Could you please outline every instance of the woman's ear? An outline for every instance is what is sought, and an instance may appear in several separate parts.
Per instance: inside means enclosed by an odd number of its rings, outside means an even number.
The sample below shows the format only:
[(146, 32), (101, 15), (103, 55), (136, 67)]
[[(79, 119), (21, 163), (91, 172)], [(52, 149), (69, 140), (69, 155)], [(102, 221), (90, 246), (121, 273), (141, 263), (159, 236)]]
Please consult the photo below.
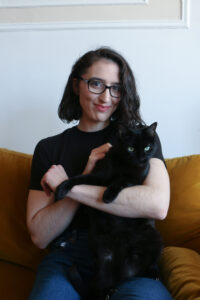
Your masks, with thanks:
[(79, 80), (77, 78), (73, 78), (73, 90), (74, 92), (78, 97), (79, 93)]

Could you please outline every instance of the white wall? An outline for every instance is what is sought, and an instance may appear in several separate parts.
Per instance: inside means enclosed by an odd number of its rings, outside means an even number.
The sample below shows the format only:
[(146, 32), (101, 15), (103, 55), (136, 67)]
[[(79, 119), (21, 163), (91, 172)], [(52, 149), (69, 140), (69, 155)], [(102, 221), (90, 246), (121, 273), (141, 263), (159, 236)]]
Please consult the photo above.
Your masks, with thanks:
[(57, 116), (57, 108), (63, 93), (64, 87), (72, 65), (76, 59), (86, 51), (102, 45), (110, 46), (121, 52), (128, 60), (134, 71), (137, 81), (139, 93), (141, 97), (141, 113), (147, 123), (158, 121), (158, 130), (162, 143), (165, 157), (172, 157), (200, 153), (200, 28), (200, 0), (191, 0), (191, 23), (189, 29), (96, 29), (41, 31), (0, 31), (0, 147), (4, 147), (18, 151), (29, 153), (33, 153), (35, 145), (40, 139), (58, 133), (66, 128), (66, 124), (62, 123)]

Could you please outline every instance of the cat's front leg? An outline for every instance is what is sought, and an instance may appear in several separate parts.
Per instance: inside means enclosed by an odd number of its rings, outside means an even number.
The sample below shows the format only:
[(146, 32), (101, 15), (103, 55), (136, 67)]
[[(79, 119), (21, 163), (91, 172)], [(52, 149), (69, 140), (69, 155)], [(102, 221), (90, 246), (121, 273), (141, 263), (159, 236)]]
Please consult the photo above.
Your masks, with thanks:
[(105, 203), (109, 203), (113, 202), (118, 195), (121, 190), (126, 187), (133, 186), (131, 185), (133, 184), (129, 183), (123, 179), (120, 179), (116, 180), (110, 185), (108, 187), (105, 191), (103, 197), (103, 202)]
[(57, 188), (55, 194), (55, 199), (56, 201), (64, 198), (72, 187), (70, 184), (70, 180), (66, 180), (62, 182)]
[(75, 176), (70, 178), (70, 179), (64, 181), (57, 187), (55, 195), (55, 199), (58, 200), (63, 199), (71, 189), (73, 186), (81, 184), (84, 184), (86, 180), (87, 175), (78, 175), (80, 176)]
[(98, 174), (88, 174), (86, 175), (80, 175), (72, 177), (69, 179), (64, 181), (57, 187), (55, 195), (55, 199), (58, 200), (63, 199), (71, 189), (73, 186), (82, 184), (95, 185), (101, 185), (101, 186), (105, 185), (105, 181), (103, 177), (102, 179)]

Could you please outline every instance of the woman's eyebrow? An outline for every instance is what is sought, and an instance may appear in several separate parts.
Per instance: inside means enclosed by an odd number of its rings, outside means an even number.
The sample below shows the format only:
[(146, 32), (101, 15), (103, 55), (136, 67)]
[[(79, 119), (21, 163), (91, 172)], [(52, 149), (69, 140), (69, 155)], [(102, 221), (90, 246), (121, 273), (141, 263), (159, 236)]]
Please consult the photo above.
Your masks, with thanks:
[[(105, 83), (107, 82), (103, 79), (98, 77), (92, 77), (88, 79), (91, 80), (98, 80), (104, 82)], [(111, 85), (121, 85), (121, 83), (119, 82), (115, 82), (111, 83)]]

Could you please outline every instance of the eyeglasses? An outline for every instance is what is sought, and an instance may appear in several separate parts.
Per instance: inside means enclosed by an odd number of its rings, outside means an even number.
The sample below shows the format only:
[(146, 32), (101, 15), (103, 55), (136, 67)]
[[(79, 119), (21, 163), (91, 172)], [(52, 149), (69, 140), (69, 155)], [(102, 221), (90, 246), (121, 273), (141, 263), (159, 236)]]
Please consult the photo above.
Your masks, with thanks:
[(109, 89), (110, 95), (115, 98), (119, 98), (121, 95), (122, 90), (122, 86), (119, 84), (115, 84), (111, 86), (108, 86), (103, 83), (104, 82), (99, 79), (95, 79), (95, 78), (88, 79), (88, 80), (81, 77), (78, 77), (89, 85), (88, 86), (88, 90), (93, 93), (96, 94), (102, 94), (107, 89)]

